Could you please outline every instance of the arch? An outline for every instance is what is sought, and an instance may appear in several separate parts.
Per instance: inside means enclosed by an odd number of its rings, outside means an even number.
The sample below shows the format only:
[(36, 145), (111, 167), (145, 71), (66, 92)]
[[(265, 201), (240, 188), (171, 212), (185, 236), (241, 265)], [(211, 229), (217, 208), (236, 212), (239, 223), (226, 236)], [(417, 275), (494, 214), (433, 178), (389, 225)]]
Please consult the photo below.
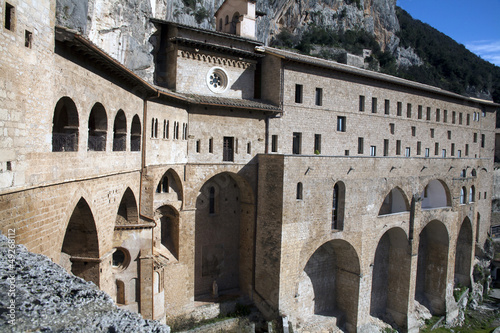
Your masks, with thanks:
[(460, 176), (460, 177), (465, 178), (467, 176), (466, 171), (466, 169), (462, 169)]
[(466, 199), (466, 195), (467, 191), (465, 187), (462, 187), (460, 190), (460, 204), (465, 204), (467, 203)]
[(360, 274), (359, 258), (354, 248), (347, 242), (343, 240), (332, 240), (321, 245), (309, 258), (301, 274), (297, 292), (299, 305), (304, 311), (302, 314), (304, 321), (308, 322), (312, 316), (319, 315), (326, 317), (336, 317), (336, 326), (341, 327), (345, 326), (356, 327), (357, 320)]
[(422, 201), (421, 205), (422, 209), (433, 209), (447, 207), (451, 207), (451, 197), (450, 192), (447, 186), (443, 181), (439, 180), (431, 180), (424, 189), (421, 195)]
[(225, 24), (228, 24), (229, 22), (229, 17), (230, 16), (226, 15), (225, 20)]
[(119, 110), (115, 117), (113, 131), (113, 151), (126, 151), (126, 139), (127, 131), (126, 118), (125, 114), (123, 110)]
[(399, 327), (406, 327), (407, 323), (409, 288), (409, 284), (411, 273), (411, 249), (406, 234), (402, 228), (393, 228), (384, 233), (379, 242), (376, 250), (373, 264), (370, 314), (381, 319), (389, 323), (395, 322)]
[(469, 190), (469, 203), (475, 202), (475, 186), (474, 188), (473, 184)]
[(459, 234), (457, 240), (456, 248), (455, 265), (455, 285), (466, 286), (470, 286), (471, 266), (473, 246), (472, 224), (467, 216), (462, 223)]
[[(211, 294), (214, 281), (216, 282), (220, 295), (236, 292), (250, 295), (254, 270), (253, 265), (255, 216), (254, 195), (252, 188), (244, 178), (236, 174), (228, 172), (223, 172), (213, 176), (202, 185), (196, 202), (195, 229), (195, 300), (204, 299)], [(214, 202), (215, 209), (211, 210), (211, 202)]]
[(222, 31), (223, 26), (223, 22), (222, 18), (219, 18), (218, 24), (219, 22), (218, 31)]
[(122, 197), (118, 210), (115, 225), (122, 225), (137, 224), (139, 220), (138, 219), (138, 212), (136, 199), (134, 194), (130, 188), (128, 187), (125, 191)]
[(79, 125), (78, 112), (75, 104), (71, 98), (64, 96), (57, 103), (54, 111), (52, 133), (52, 152), (74, 151), (78, 151), (78, 145)]
[(471, 174), (472, 177), (477, 177), (477, 174), (476, 169), (472, 169)]
[(409, 211), (409, 203), (407, 198), (403, 191), (399, 187), (395, 187), (386, 195), (379, 211), (379, 216), (405, 212)]
[(296, 199), (298, 200), (302, 200), (303, 198), (303, 184), (300, 182), (297, 183), (296, 192)]
[(234, 34), (238, 34), (239, 26), (240, 22), (239, 19), (240, 15), (239, 12), (235, 12), (232, 17), (230, 26), (230, 30), (229, 33)]
[(333, 189), (332, 208), (332, 230), (343, 230), (344, 222), (345, 197), (345, 185), (341, 180), (335, 184)]
[(172, 169), (168, 169), (163, 175), (158, 182), (156, 189), (156, 193), (161, 195), (165, 199), (169, 201), (181, 201), (183, 197), (182, 190), (182, 183), (177, 173)]
[(88, 124), (88, 145), (87, 149), (90, 151), (106, 151), (107, 121), (107, 115), (105, 109), (101, 103), (96, 103), (93, 107), (90, 114)]
[(116, 280), (116, 303), (119, 304), (125, 304), (125, 286), (124, 282), (120, 280)]
[(81, 198), (74, 209), (67, 226), (61, 251), (61, 266), (65, 267), (75, 275), (92, 282), (99, 286), (99, 249), (98, 236), (94, 218), (90, 208), (86, 200)]
[(141, 149), (141, 124), (140, 119), (138, 115), (134, 115), (131, 125), (130, 147), (131, 152), (132, 151), (140, 151)]
[(159, 247), (161, 243), (161, 245), (168, 250), (175, 259), (179, 260), (179, 214), (177, 210), (171, 206), (166, 205), (159, 208), (155, 211), (155, 220), (157, 224), (157, 232), (155, 236), (155, 242)]
[(431, 314), (436, 315), (442, 315), (446, 313), (445, 297), (446, 291), (449, 242), (449, 238), (447, 230), (444, 224), (436, 219), (427, 224), (420, 234), (419, 241), (417, 269), (417, 278), (415, 292), (415, 300), (430, 310)]

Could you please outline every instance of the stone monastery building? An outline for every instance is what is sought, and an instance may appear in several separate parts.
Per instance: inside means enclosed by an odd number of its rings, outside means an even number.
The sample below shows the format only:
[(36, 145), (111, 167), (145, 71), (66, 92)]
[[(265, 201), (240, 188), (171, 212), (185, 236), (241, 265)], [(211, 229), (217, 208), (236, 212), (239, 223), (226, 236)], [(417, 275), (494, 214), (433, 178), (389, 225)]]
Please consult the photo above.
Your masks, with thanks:
[(299, 332), (316, 320), (351, 332), (362, 331), (372, 315), (409, 331), (418, 330), (415, 312), (415, 301), (451, 321), (458, 315), (452, 289), (458, 284), (470, 286), (474, 255), (485, 243), (490, 224), (496, 104), (461, 96), (437, 88), (370, 71), (265, 46), (255, 40), (255, 0), (227, 0), (216, 13), (216, 32), (151, 18), (157, 31), (151, 37), (155, 67), (153, 83), (141, 78), (77, 32), (55, 24), (56, 1), (1, 0), (0, 47), (0, 231), (5, 234), (14, 229), (17, 241), (33, 252), (41, 253), (110, 294), (121, 307), (140, 312), (144, 317), (164, 320), (193, 316), (201, 318), (228, 299), (238, 298), (256, 305), (268, 319), (286, 315)]

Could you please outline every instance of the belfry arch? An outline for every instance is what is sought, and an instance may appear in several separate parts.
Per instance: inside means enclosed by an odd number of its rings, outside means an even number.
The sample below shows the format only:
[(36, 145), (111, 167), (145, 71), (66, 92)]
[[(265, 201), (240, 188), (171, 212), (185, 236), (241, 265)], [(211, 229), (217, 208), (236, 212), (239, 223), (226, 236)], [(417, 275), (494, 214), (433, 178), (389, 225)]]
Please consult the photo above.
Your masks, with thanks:
[(420, 234), (419, 241), (417, 271), (417, 276), (415, 292), (415, 300), (429, 309), (433, 315), (442, 315), (446, 313), (446, 307), (445, 300), (447, 277), (449, 242), (449, 238), (447, 230), (444, 224), (436, 219), (427, 224)]
[(460, 285), (463, 286), (470, 286), (471, 266), (473, 246), (473, 241), (472, 226), (470, 221), (467, 216), (462, 223), (457, 240), (456, 248), (455, 263), (455, 271), (454, 281), (456, 286)]
[(371, 297), (370, 310), (370, 315), (377, 317), (391, 324), (394, 322), (401, 328), (407, 327), (407, 320), (409, 289), (409, 284), (411, 273), (411, 249), (405, 232), (400, 228), (393, 228), (384, 233), (379, 242), (376, 250), (373, 264)]
[(99, 286), (99, 277), (100, 273), (99, 266), (99, 254), (98, 237), (94, 217), (88, 204), (84, 198), (81, 198), (74, 209), (66, 229), (62, 247), (60, 264), (75, 275), (92, 282)]

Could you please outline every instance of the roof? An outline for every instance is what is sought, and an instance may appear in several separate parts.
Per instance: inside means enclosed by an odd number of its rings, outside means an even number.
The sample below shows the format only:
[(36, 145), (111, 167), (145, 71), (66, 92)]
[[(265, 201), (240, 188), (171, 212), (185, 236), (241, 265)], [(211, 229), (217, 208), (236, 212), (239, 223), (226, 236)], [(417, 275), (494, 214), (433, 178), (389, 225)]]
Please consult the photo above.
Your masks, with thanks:
[(241, 99), (229, 98), (214, 96), (210, 96), (190, 94), (186, 94), (182, 96), (184, 96), (193, 104), (207, 105), (222, 106), (249, 109), (263, 110), (277, 112), (281, 112), (280, 108), (271, 104), (265, 103), (261, 101), (248, 99)]
[(287, 60), (334, 70), (350, 74), (385, 82), (412, 88), (457, 99), (460, 99), (472, 102), (495, 107), (500, 107), (500, 105), (490, 101), (467, 97), (462, 95), (447, 91), (440, 88), (412, 81), (389, 75), (360, 68), (324, 59), (275, 48), (266, 46), (256, 47), (257, 51), (276, 56)]
[(182, 37), (173, 37), (169, 39), (173, 43), (195, 47), (207, 50), (210, 50), (218, 52), (222, 52), (227, 54), (231, 54), (242, 57), (251, 58), (260, 58), (265, 56), (259, 53), (247, 51), (236, 48), (210, 43), (200, 41), (188, 38)]

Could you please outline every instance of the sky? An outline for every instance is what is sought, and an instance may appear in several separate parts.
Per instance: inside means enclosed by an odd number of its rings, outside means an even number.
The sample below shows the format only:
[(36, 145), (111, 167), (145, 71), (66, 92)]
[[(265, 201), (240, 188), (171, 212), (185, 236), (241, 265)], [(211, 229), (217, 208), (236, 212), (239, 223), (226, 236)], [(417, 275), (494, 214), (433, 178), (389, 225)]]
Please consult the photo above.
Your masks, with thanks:
[(397, 5), (405, 10), (414, 18), (426, 23), (450, 37), (459, 43), (465, 45), (466, 48), (478, 55), (483, 59), (500, 66), (500, 0), (397, 0)]

